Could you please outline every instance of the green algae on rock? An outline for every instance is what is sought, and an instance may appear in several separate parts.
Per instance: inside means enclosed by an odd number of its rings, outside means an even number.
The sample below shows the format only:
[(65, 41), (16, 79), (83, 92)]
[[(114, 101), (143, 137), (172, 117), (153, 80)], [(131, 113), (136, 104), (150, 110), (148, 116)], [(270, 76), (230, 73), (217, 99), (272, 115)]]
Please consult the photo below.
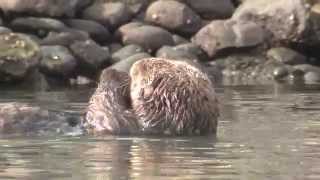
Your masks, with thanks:
[(10, 82), (16, 80), (23, 79), (28, 72), (39, 64), (40, 53), (40, 49), (37, 43), (27, 36), (27, 35), (15, 33), (4, 33), (0, 35), (0, 82)]

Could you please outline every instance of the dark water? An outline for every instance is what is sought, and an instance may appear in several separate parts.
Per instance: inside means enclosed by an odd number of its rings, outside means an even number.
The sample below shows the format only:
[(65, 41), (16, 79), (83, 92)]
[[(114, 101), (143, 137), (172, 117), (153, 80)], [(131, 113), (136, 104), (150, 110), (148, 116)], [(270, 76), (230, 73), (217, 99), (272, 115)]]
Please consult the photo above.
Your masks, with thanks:
[[(143, 179), (147, 180), (156, 179), (204, 179), (237, 180), (320, 180), (320, 85), (305, 86), (301, 85), (294, 86), (274, 85), (272, 86), (245, 86), (223, 87), (217, 89), (220, 97), (222, 113), (220, 120), (218, 137), (189, 137), (169, 138), (147, 137), (88, 137), (70, 136), (48, 137), (0, 139), (0, 179), (26, 179), (35, 180), (54, 179), (71, 180), (92, 179), (96, 180), (113, 179)], [(51, 109), (79, 112), (85, 107), (91, 91), (77, 90), (68, 90), (37, 93), (6, 90), (1, 90), (0, 95), (0, 102), (14, 101), (33, 102)]]

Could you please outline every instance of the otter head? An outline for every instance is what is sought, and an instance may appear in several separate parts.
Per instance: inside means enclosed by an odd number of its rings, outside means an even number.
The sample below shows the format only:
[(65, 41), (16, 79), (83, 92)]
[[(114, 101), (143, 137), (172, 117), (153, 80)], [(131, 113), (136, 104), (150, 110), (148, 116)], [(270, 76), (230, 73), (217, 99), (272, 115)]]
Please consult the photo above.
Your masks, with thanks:
[(210, 132), (215, 132), (217, 124), (217, 119), (218, 113), (216, 96), (211, 83), (208, 77), (198, 69), (188, 63), (181, 61), (177, 61), (158, 58), (147, 58), (134, 63), (130, 70), (131, 85), (130, 86), (130, 95), (133, 109), (139, 120), (144, 131), (148, 133), (160, 133), (181, 134), (193, 134), (197, 133), (206, 134)]

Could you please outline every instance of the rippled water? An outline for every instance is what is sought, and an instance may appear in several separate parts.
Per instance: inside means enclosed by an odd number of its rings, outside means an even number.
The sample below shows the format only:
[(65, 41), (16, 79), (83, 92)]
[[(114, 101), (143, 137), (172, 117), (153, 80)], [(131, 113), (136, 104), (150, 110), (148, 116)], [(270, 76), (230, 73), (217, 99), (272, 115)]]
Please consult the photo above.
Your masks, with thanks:
[[(221, 87), (217, 89), (220, 97), (222, 113), (220, 120), (217, 140), (212, 137), (180, 137), (176, 138), (144, 137), (77, 137), (64, 136), (56, 137), (20, 138), (0, 139), (0, 179), (28, 179), (32, 180), (55, 179), (73, 180), (88, 179), (187, 179), (251, 180), (320, 180), (320, 85), (306, 86), (300, 85), (294, 86), (274, 85), (272, 86), (245, 86)], [(51, 109), (80, 112), (84, 108), (91, 92), (78, 89), (37, 93), (5, 90), (0, 91), (0, 102), (15, 101), (33, 102)]]

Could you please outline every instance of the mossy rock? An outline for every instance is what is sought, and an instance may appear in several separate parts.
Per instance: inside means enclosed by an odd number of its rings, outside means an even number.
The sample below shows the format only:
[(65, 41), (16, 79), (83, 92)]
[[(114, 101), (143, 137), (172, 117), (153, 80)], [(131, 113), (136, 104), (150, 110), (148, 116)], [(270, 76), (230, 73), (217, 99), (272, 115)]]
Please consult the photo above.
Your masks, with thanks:
[(40, 54), (40, 49), (37, 43), (35, 42), (29, 37), (27, 35), (15, 33), (4, 33), (0, 35), (0, 82), (8, 82), (23, 79), (29, 71), (35, 67), (39, 64)]

